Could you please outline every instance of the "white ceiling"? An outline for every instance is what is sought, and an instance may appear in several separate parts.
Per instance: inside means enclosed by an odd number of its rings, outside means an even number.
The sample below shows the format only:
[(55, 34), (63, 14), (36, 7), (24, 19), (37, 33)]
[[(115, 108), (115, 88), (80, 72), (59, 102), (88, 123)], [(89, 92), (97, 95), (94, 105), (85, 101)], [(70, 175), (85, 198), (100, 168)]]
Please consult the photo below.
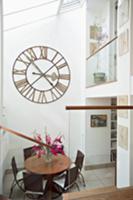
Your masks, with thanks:
[[(64, 6), (72, 6), (76, 4), (80, 4), (80, 1), (82, 0), (21, 0), (23, 1), (17, 0), (4, 0), (3, 3), (3, 10), (4, 16), (13, 14), (17, 12), (21, 12), (29, 10), (36, 8), (36, 9), (40, 7), (44, 8), (45, 12), (46, 12), (47, 9), (47, 13), (50, 12), (51, 14), (51, 10), (49, 9), (52, 9), (54, 4), (54, 7), (53, 14), (56, 14), (60, 6), (60, 9), (64, 8)], [(35, 10), (34, 12), (36, 12)], [(46, 14), (48, 15), (50, 14)]]
[[(29, 9), (29, 10), (33, 8), (37, 8), (41, 7), (45, 9), (46, 6), (48, 11), (47, 13), (50, 12), (51, 14), (50, 8), (51, 6), (52, 8), (54, 3), (54, 8), (53, 12), (54, 14), (59, 13), (58, 11), (62, 9), (64, 9), (64, 7), (71, 7), (77, 5), (81, 5), (79, 4), (83, 1), (81, 0), (20, 0), (4, 0), (3, 3), (3, 11), (4, 15), (13, 14), (15, 12), (24, 11)], [(98, 9), (97, 8), (102, 10), (103, 4), (110, 0), (86, 0), (88, 3), (88, 9), (94, 10)], [(48, 8), (49, 6), (49, 10)]]
[(22, 10), (34, 7), (38, 7), (39, 5), (41, 6), (46, 5), (51, 2), (51, 3), (53, 2), (57, 2), (60, 0), (21, 0), (23, 1), (17, 0), (4, 0), (3, 3), (3, 9), (4, 15), (7, 14), (21, 10)]
[(4, 24), (4, 30), (8, 30), (23, 26), (24, 25), (39, 21), (52, 16), (55, 16), (61, 12), (67, 10), (67, 11), (76, 6), (80, 6), (82, 4), (80, 4), (82, 0), (20, 0), (4, 0), (3, 2), (3, 6)]
[(59, 0), (37, 0), (39, 1), (33, 0), (24, 0), (20, 1), (16, 0), (5, 0), (3, 8), (4, 8), (4, 12), (3, 10), (4, 16), (4, 30), (14, 29), (15, 28), (38, 21), (57, 14), (57, 10), (59, 6)]

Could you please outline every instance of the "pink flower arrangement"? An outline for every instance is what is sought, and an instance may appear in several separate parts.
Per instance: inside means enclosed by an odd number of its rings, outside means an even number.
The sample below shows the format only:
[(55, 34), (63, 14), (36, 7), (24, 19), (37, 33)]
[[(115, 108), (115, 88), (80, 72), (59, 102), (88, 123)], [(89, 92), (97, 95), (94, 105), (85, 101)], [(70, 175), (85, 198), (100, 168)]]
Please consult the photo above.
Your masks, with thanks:
[(52, 155), (56, 155), (55, 156), (59, 154), (59, 153), (63, 155), (65, 155), (64, 150), (63, 151), (64, 146), (62, 141), (62, 137), (64, 136), (60, 135), (62, 136), (57, 136), (53, 141), (51, 137), (51, 136), (47, 134), (45, 136), (45, 140), (44, 142), (40, 134), (36, 134), (36, 136), (34, 136), (34, 139), (39, 142), (41, 143), (45, 143), (47, 145), (51, 147), (49, 147), (45, 146), (40, 144), (41, 145), (35, 145), (34, 144), (33, 149), (38, 157), (38, 158), (42, 156), (42, 155), (46, 155), (47, 157), (47, 158)]

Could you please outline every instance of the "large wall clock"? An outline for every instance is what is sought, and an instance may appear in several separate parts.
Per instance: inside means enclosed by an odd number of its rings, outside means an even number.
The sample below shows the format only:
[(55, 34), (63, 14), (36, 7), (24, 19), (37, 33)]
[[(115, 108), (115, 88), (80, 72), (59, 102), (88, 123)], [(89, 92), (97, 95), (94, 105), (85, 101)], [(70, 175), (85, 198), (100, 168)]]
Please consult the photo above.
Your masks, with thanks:
[(39, 103), (43, 104), (53, 102), (57, 100), (64, 95), (64, 94), (67, 90), (69, 86), (70, 80), (70, 70), (67, 62), (60, 52), (52, 48), (44, 46), (35, 46), (27, 49), (22, 52), (16, 59), (14, 63), (12, 72), (14, 84), (21, 95), (32, 102)]

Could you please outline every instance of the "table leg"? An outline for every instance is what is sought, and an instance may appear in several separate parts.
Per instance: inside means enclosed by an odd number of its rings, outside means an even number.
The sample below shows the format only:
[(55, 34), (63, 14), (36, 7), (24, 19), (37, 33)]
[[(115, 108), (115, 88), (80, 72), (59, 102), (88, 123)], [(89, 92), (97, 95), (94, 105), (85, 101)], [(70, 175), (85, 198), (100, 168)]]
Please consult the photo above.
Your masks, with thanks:
[(47, 179), (47, 181), (44, 192), (44, 197), (48, 196), (49, 198), (46, 199), (53, 199), (59, 197), (62, 193), (62, 191), (61, 193), (53, 182), (53, 176), (49, 176)]

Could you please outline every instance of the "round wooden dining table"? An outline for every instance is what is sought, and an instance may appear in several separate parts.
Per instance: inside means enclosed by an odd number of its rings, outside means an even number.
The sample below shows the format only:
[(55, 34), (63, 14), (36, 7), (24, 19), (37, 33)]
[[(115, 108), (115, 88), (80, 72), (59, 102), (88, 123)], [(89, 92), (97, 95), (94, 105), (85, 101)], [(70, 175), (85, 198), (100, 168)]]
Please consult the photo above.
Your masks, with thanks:
[[(25, 168), (28, 172), (38, 174), (43, 175), (45, 180), (47, 181), (44, 192), (44, 195), (46, 195), (50, 192), (49, 191), (55, 194), (55, 193), (59, 195), (60, 195), (55, 186), (53, 182), (53, 178), (58, 175), (62, 173), (68, 169), (69, 169), (70, 165), (71, 165), (71, 161), (69, 157), (65, 155), (58, 154), (57, 156), (53, 156), (52, 161), (50, 162), (46, 162), (45, 157), (41, 156), (39, 159), (37, 156), (28, 157), (30, 158), (26, 159), (24, 164), (25, 166)], [(54, 196), (53, 198), (55, 198)]]
[(58, 154), (57, 156), (54, 156), (54, 154), (51, 162), (46, 162), (45, 157), (41, 156), (39, 159), (37, 156), (28, 157), (30, 158), (26, 159), (24, 165), (25, 165), (25, 169), (30, 172), (38, 174), (52, 176), (52, 175), (54, 176), (59, 174), (63, 172), (69, 168), (71, 164), (71, 161), (69, 157), (65, 155)]

